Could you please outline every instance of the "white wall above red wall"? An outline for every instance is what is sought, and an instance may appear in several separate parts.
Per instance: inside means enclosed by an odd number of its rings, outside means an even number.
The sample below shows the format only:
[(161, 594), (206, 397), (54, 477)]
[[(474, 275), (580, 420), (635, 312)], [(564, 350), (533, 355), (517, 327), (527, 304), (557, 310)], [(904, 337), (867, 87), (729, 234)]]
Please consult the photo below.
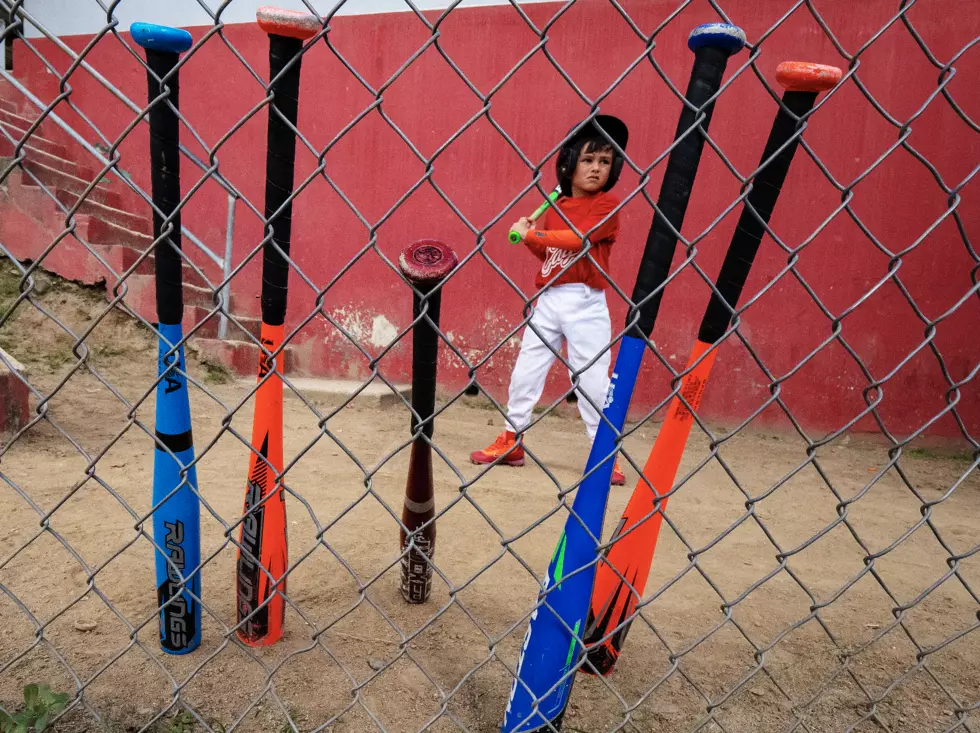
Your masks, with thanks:
[[(113, 10), (113, 17), (117, 19), (119, 30), (127, 30), (133, 22), (147, 22), (182, 27), (205, 26), (215, 23), (214, 15), (221, 6), (220, 0), (211, 0), (203, 3), (196, 0), (122, 0)], [(49, 32), (59, 36), (95, 34), (105, 27), (107, 15), (96, 0), (27, 0), (25, 7)], [(254, 22), (256, 9), (264, 4), (299, 10), (309, 10), (302, 0), (233, 0), (221, 13), (220, 21), (229, 24)], [(403, 0), (347, 0), (337, 11), (337, 15), (361, 15), (396, 12), (411, 12), (410, 6)], [(446, 0), (414, 0), (415, 6), (422, 10), (437, 10), (446, 8), (450, 3)], [(338, 4), (335, 0), (310, 0), (309, 4), (321, 15), (329, 14)], [(507, 4), (507, 0), (464, 0), (458, 7), (464, 8)], [(42, 35), (37, 28), (27, 24), (27, 37), (35, 37)], [(522, 0), (522, 4), (545, 2), (550, 0)]]

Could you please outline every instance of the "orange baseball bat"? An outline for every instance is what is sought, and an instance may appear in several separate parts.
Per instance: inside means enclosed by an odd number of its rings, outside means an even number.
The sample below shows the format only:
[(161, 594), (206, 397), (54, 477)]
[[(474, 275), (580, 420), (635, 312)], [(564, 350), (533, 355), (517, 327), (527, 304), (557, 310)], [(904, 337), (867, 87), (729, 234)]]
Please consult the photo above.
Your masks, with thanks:
[(799, 120), (811, 110), (819, 92), (835, 86), (843, 76), (839, 68), (803, 62), (785, 62), (777, 68), (776, 79), (786, 90), (760, 162), (759, 171), (741, 213), (713, 293), (701, 323), (697, 339), (688, 362), (689, 373), (683, 378), (680, 393), (671, 402), (664, 422), (609, 547), (598, 566), (585, 636), (589, 662), (582, 667), (587, 673), (611, 674), (646, 586), (667, 501), (678, 467), (718, 349), (714, 348), (726, 332), (800, 139)]
[[(277, 643), (283, 634), (288, 553), (284, 495), (279, 477), (283, 469), (283, 386), (279, 373), (275, 373), (270, 355), (276, 353), (283, 343), (289, 267), (285, 257), (290, 251), (292, 193), (295, 157), (295, 135), (292, 129), (297, 120), (302, 42), (322, 30), (320, 20), (314, 15), (262, 6), (257, 11), (258, 24), (270, 37), (270, 90), (275, 94), (268, 118), (265, 205), (265, 220), (273, 234), (263, 247), (261, 343), (264, 349), (259, 364), (249, 471), (244, 504), (237, 569), (238, 638), (244, 643), (254, 647)], [(281, 372), (284, 357), (281, 351), (276, 358)]]

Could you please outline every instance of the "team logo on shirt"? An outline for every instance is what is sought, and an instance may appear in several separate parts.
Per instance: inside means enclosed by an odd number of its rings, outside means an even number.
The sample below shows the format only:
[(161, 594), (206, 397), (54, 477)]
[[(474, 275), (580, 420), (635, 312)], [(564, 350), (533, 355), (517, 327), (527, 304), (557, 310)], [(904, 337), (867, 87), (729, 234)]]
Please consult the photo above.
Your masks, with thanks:
[(571, 263), (577, 253), (573, 251), (567, 251), (552, 247), (547, 248), (547, 255), (542, 265), (541, 271), (542, 277), (548, 277), (554, 270), (563, 268)]

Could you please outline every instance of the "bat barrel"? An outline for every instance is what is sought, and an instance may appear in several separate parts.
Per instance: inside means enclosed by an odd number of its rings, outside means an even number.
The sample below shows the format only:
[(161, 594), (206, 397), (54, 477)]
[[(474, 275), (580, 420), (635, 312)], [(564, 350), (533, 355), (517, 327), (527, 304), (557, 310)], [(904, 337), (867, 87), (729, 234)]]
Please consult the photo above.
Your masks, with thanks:
[[(736, 26), (720, 23), (700, 25), (691, 32), (688, 43), (696, 57), (685, 96), (687, 103), (681, 114), (675, 135), (676, 143), (669, 156), (657, 204), (659, 210), (649, 231), (632, 298), (632, 303), (639, 303), (656, 291), (667, 280), (677, 239), (682, 226), (703, 149), (704, 139), (713, 114), (714, 102), (708, 103), (720, 87), (729, 57), (745, 45), (745, 33)], [(662, 290), (639, 307), (639, 322), (628, 334), (636, 338), (648, 337), (652, 332), (662, 298)], [(702, 113), (704, 117), (699, 130), (690, 130)], [(636, 315), (636, 308), (631, 308), (627, 315), (627, 325)]]
[(713, 293), (699, 329), (698, 340), (712, 345), (725, 334), (738, 301), (800, 141), (798, 131), (802, 123), (801, 118), (811, 110), (819, 92), (835, 86), (843, 76), (840, 68), (804, 62), (785, 62), (777, 68), (776, 79), (786, 90), (769, 135), (751, 191), (746, 199), (716, 284), (718, 291)]
[(264, 245), (261, 303), (263, 323), (276, 326), (282, 325), (285, 319), (289, 265), (286, 258), (290, 251), (292, 202), (290, 198), (293, 190), (296, 140), (294, 130), (297, 122), (301, 64), (301, 52), (304, 40), (316, 34), (321, 28), (320, 20), (314, 15), (264, 6), (257, 11), (257, 22), (269, 34), (270, 90), (273, 96), (268, 118), (265, 203), (266, 225), (272, 229), (272, 239)]
[[(413, 296), (413, 351), (411, 432), (415, 436), (411, 451), (402, 516), (404, 528), (400, 530), (400, 547), (403, 554), (401, 586), (402, 596), (410, 603), (423, 603), (428, 597), (431, 589), (432, 561), (435, 550), (436, 529), (434, 521), (435, 509), (430, 440), (433, 434), (432, 417), (435, 411), (435, 398), (438, 352), (438, 331), (441, 307), (441, 289), (436, 289), (459, 262), (451, 248), (436, 240), (421, 240), (410, 244), (399, 256), (399, 268), (415, 289)], [(425, 423), (420, 434), (418, 426)]]

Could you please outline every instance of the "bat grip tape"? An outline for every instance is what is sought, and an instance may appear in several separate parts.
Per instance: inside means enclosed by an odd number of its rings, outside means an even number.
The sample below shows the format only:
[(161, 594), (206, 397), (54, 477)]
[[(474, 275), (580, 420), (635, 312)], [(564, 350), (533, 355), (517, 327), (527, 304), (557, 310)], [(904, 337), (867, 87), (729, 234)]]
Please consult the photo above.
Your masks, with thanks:
[(272, 239), (264, 245), (261, 299), (262, 321), (270, 325), (283, 325), (285, 318), (289, 265), (284, 255), (288, 256), (290, 247), (292, 202), (286, 203), (293, 190), (296, 140), (293, 128), (297, 122), (301, 58), (297, 58), (287, 71), (279, 76), (285, 66), (302, 50), (302, 40), (273, 34), (270, 37), (270, 80), (276, 80), (269, 86), (274, 95), (269, 112), (267, 135), (266, 183), (265, 196), (265, 220), (273, 231)]
[[(439, 339), (436, 329), (425, 319), (417, 322), (413, 329), (412, 407), (422, 421), (431, 417), (435, 410), (435, 395)], [(435, 325), (439, 324), (441, 305), (441, 290), (428, 294), (427, 305), (427, 316)], [(422, 304), (419, 295), (413, 295), (413, 318), (417, 319), (422, 311)], [(431, 439), (433, 432), (433, 423), (429, 422), (423, 430), (424, 434)], [(419, 423), (414, 414), (411, 419), (411, 430), (414, 435)], [(420, 288), (424, 295), (428, 290)]]
[[(167, 240), (157, 243), (155, 251), (155, 281), (157, 317), (160, 323), (170, 325), (180, 324), (183, 317), (181, 239), (181, 221), (179, 212), (174, 214), (180, 199), (179, 119), (170, 104), (176, 109), (179, 104), (178, 74), (173, 74), (164, 85), (170, 89), (167, 101), (158, 102), (149, 112), (152, 199), (155, 206), (163, 215), (153, 210), (153, 229), (154, 241), (161, 236), (164, 218), (173, 214), (171, 221), (172, 230)], [(149, 103), (161, 95), (161, 85), (159, 79), (171, 72), (178, 62), (180, 56), (175, 52), (146, 49), (148, 69), (147, 75)]]
[[(703, 47), (695, 51), (695, 60), (685, 97), (688, 103), (681, 112), (674, 140), (687, 133), (675, 146), (669, 156), (657, 204), (659, 211), (654, 213), (654, 220), (649, 231), (632, 296), (632, 303), (639, 303), (663, 285), (669, 274), (677, 239), (683, 223), (704, 145), (703, 130), (706, 134), (713, 112), (714, 102), (708, 103), (720, 87), (729, 56), (727, 51), (712, 47)], [(634, 338), (642, 339), (651, 335), (658, 314), (663, 290), (639, 306), (639, 321), (628, 333)], [(698, 129), (688, 132), (702, 112), (705, 116)], [(636, 316), (636, 308), (631, 308), (627, 314), (626, 325)]]
[(818, 93), (806, 91), (787, 91), (773, 125), (759, 165), (773, 157), (777, 150), (784, 148), (757, 175), (743, 208), (716, 283), (717, 291), (713, 293), (699, 328), (698, 340), (704, 343), (713, 344), (722, 337), (728, 327), (762, 239), (799, 143), (799, 137), (786, 144), (797, 130), (799, 118), (812, 109)]

